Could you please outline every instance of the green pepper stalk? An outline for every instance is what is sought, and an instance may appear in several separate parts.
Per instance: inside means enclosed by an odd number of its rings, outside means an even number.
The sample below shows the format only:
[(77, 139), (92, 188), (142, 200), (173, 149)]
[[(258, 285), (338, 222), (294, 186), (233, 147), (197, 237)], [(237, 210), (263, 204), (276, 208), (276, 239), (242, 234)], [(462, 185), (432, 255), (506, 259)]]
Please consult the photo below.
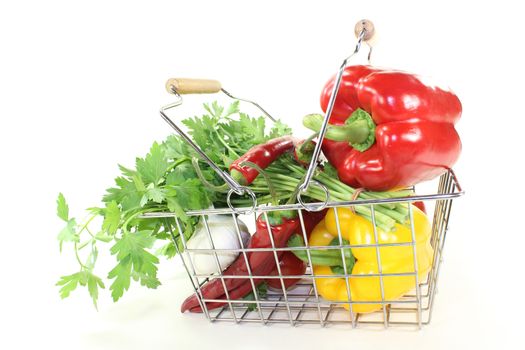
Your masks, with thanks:
[[(288, 242), (288, 247), (293, 248), (305, 248), (307, 249), (295, 250), (290, 250), (294, 255), (303, 261), (315, 265), (330, 266), (334, 272), (344, 269), (343, 262), (343, 255), (344, 256), (344, 261), (347, 271), (352, 271), (353, 266), (355, 263), (355, 258), (349, 248), (342, 249), (343, 253), (341, 255), (341, 249), (311, 249), (311, 247), (306, 247), (304, 242), (301, 236), (296, 234), (291, 236)], [(339, 246), (339, 239), (335, 238), (330, 243), (331, 246)], [(350, 243), (344, 239), (342, 241), (342, 245), (347, 245)]]
[[(305, 169), (295, 164), (288, 158), (284, 156), (265, 170), (265, 178), (261, 177), (257, 177), (249, 187), (258, 195), (258, 203), (263, 204), (273, 202), (272, 198), (281, 199), (289, 198), (303, 180)], [(391, 204), (381, 204), (375, 206), (375, 219), (377, 226), (385, 230), (390, 231), (396, 223), (405, 224), (408, 212), (404, 208), (403, 204)], [(344, 184), (337, 179), (330, 176), (322, 171), (317, 171), (313, 179), (323, 184), (329, 191), (331, 200), (340, 201), (346, 201), (351, 200), (355, 192), (353, 188)], [(358, 198), (363, 199), (384, 199), (407, 196), (411, 194), (412, 190), (403, 190), (392, 192), (363, 192), (359, 194)], [(322, 189), (312, 185), (305, 194), (305, 196), (320, 201), (324, 201), (326, 195)], [(370, 220), (372, 215), (370, 206), (355, 206), (356, 212)], [(237, 205), (251, 205), (251, 199), (238, 198), (231, 201)], [(267, 185), (270, 181), (275, 192), (274, 196), (267, 196), (269, 190)]]

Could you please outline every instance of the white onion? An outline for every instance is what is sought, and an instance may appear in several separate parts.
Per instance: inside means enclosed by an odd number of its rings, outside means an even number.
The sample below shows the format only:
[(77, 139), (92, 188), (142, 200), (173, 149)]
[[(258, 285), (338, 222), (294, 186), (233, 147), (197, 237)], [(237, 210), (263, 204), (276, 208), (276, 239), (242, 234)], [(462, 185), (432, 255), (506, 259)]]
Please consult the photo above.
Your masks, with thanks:
[[(242, 247), (239, 241), (234, 221), (230, 215), (210, 215), (207, 221), (213, 245), (217, 249), (238, 249)], [(220, 272), (217, 266), (217, 261), (213, 252), (205, 252), (191, 251), (189, 254), (192, 261), (196, 274), (210, 274)], [(212, 245), (205, 226), (202, 219), (197, 226), (194, 235), (187, 241), (187, 248), (192, 249), (211, 249)], [(216, 252), (221, 269), (224, 270), (238, 257), (239, 252)], [(250, 235), (246, 225), (240, 220), (238, 220), (239, 228), (244, 247), (248, 246)]]

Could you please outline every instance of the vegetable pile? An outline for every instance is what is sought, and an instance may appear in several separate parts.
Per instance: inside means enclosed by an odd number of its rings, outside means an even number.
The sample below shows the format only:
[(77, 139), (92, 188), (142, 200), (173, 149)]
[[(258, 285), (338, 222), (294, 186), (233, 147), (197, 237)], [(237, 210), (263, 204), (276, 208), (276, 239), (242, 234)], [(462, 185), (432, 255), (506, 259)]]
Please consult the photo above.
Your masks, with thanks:
[[(255, 221), (255, 232), (251, 233), (243, 222), (228, 215), (189, 216), (187, 211), (227, 207), (228, 186), (179, 135), (172, 135), (162, 142), (155, 142), (145, 157), (136, 159), (134, 167), (119, 166), (121, 174), (102, 198), (103, 206), (89, 208), (84, 220), (70, 216), (65, 196), (60, 193), (57, 200), (57, 215), (65, 224), (58, 236), (60, 251), (66, 243), (71, 246), (78, 263), (78, 272), (61, 277), (57, 284), (63, 299), (79, 286), (86, 286), (96, 308), (100, 289), (108, 287), (114, 301), (119, 300), (134, 281), (148, 288), (157, 288), (161, 283), (157, 276), (159, 258), (171, 258), (187, 246), (194, 274), (209, 278), (199, 289), (208, 309), (224, 306), (226, 299), (255, 300), (254, 289), (260, 298), (268, 289), (292, 289), (311, 262), (314, 274), (335, 277), (316, 279), (317, 288), (324, 299), (336, 301), (348, 300), (344, 274), (374, 274), (368, 278), (350, 279), (353, 301), (381, 301), (378, 273), (408, 273), (415, 271), (411, 246), (401, 244), (380, 248), (381, 266), (377, 265), (376, 248), (366, 244), (410, 242), (412, 238), (408, 218), (411, 211), (416, 235), (417, 263), (421, 279), (431, 267), (430, 225), (424, 211), (407, 202), (357, 206), (315, 212), (293, 210), (260, 212)], [(330, 201), (347, 201), (357, 199), (385, 199), (412, 196), (415, 183), (434, 178), (447, 170), (459, 156), (460, 142), (453, 126), (461, 114), (461, 105), (452, 92), (423, 84), (416, 75), (361, 66), (347, 67), (322, 149), (328, 161), (321, 162), (312, 178), (328, 190)], [(205, 115), (182, 120), (193, 140), (223, 171), (228, 171), (237, 182), (254, 192), (258, 205), (294, 204), (305, 176), (323, 116), (314, 114), (305, 116), (303, 124), (316, 133), (304, 141), (294, 138), (289, 127), (280, 120), (267, 128), (264, 117), (251, 117), (240, 111), (238, 100), (225, 108), (215, 102), (204, 106)], [(414, 276), (383, 280), (386, 300), (398, 299), (415, 286)], [(99, 250), (104, 245), (115, 258), (115, 266), (102, 277), (95, 268)], [(302, 196), (305, 201), (323, 202), (327, 195), (319, 186), (310, 186)], [(196, 293), (183, 302), (181, 311), (202, 312), (201, 300)], [(252, 197), (231, 196), (231, 203), (237, 207), (252, 207)], [(380, 304), (354, 304), (354, 312), (370, 312), (381, 308)], [(325, 109), (334, 79), (328, 82), (321, 96), (321, 107)], [(170, 211), (178, 218), (147, 217), (143, 215)], [(269, 278), (269, 276), (296, 276), (292, 278)], [(349, 245), (363, 245), (357, 248), (339, 248)], [(266, 276), (251, 280), (247, 275)], [(307, 245), (322, 249), (305, 250)], [(250, 249), (244, 254), (238, 251), (242, 248)], [(341, 230), (341, 242), (338, 233), (338, 224)]]

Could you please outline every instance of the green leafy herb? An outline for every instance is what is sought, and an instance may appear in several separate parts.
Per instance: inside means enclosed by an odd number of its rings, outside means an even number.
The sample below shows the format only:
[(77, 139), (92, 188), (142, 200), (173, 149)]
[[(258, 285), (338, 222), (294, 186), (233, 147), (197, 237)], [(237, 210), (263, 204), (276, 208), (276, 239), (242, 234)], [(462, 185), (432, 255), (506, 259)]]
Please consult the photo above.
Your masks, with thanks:
[(163, 178), (168, 167), (168, 161), (165, 157), (164, 151), (160, 145), (156, 142), (151, 147), (150, 151), (144, 159), (137, 158), (136, 163), (137, 172), (141, 177), (146, 185), (151, 183), (155, 185)]
[(116, 201), (113, 200), (106, 205), (104, 220), (102, 225), (102, 229), (106, 231), (108, 234), (113, 235), (115, 234), (119, 226), (121, 216), (121, 212)]
[(140, 283), (150, 288), (156, 288), (160, 283), (157, 278), (157, 265), (159, 261), (157, 257), (146, 250), (146, 248), (151, 248), (155, 239), (148, 231), (137, 232), (124, 234), (122, 238), (117, 241), (110, 251), (114, 255), (116, 255), (118, 262), (117, 266), (109, 272), (108, 278), (114, 280), (110, 287), (112, 297), (116, 302), (130, 286), (130, 281), (133, 272), (133, 278), (140, 281)]
[(67, 223), (65, 227), (60, 231), (58, 237), (60, 248), (61, 251), (63, 242), (79, 242), (79, 237), (76, 231), (76, 223), (75, 219), (70, 219)]
[(103, 288), (105, 287), (102, 279), (96, 276), (88, 271), (82, 271), (66, 276), (62, 276), (56, 285), (61, 286), (60, 290), (60, 294), (61, 298), (65, 298), (69, 296), (71, 292), (75, 290), (78, 285), (87, 286), (89, 293), (92, 298), (95, 307), (97, 307), (98, 292), (98, 288)]
[(57, 216), (63, 220), (67, 222), (69, 221), (69, 208), (67, 204), (63, 194), (61, 193), (60, 192), (57, 201)]
[[(61, 297), (66, 297), (79, 286), (86, 286), (96, 306), (100, 288), (104, 288), (104, 282), (94, 274), (99, 244), (112, 244), (110, 251), (116, 258), (116, 264), (106, 276), (112, 282), (109, 287), (113, 300), (118, 300), (129, 289), (132, 280), (152, 289), (160, 285), (157, 275), (159, 259), (153, 252), (168, 258), (183, 250), (181, 235), (187, 240), (191, 237), (199, 218), (187, 216), (185, 211), (208, 208), (212, 203), (216, 206), (226, 206), (226, 193), (210, 190), (200, 181), (192, 164), (192, 159), (199, 155), (178, 135), (171, 135), (163, 142), (154, 142), (145, 157), (136, 159), (134, 168), (117, 165), (121, 173), (115, 180), (115, 185), (108, 189), (102, 199), (104, 205), (100, 208), (90, 208), (88, 218), (80, 224), (77, 219), (70, 217), (69, 208), (62, 193), (57, 198), (57, 216), (67, 224), (59, 233), (60, 249), (64, 243), (71, 243), (81, 271), (62, 277), (58, 282)], [(279, 121), (268, 131), (264, 117), (252, 118), (239, 111), (239, 101), (235, 102), (225, 108), (216, 102), (203, 106), (208, 114), (183, 120), (192, 138), (222, 170), (227, 170), (231, 162), (252, 147), (269, 139), (291, 133), (291, 129)], [(203, 163), (200, 171), (207, 182), (216, 186), (223, 185), (223, 180), (207, 165)], [(178, 221), (155, 218), (144, 218), (143, 214), (170, 211), (177, 215)], [(175, 244), (171, 241), (173, 232)]]

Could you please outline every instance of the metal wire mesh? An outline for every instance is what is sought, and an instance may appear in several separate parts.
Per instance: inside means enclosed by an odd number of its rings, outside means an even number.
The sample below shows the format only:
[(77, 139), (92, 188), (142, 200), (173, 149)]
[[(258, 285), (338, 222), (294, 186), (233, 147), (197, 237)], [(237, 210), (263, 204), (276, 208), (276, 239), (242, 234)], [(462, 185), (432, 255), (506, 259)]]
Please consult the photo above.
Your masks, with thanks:
[[(254, 222), (260, 214), (270, 229), (269, 235), (272, 247), (262, 248), (247, 248), (241, 239), (240, 220), (237, 214), (240, 210), (226, 209), (212, 209), (188, 212), (187, 215), (200, 216), (205, 228), (211, 249), (189, 249), (184, 234), (179, 235), (184, 249), (179, 254), (191, 280), (204, 315), (212, 322), (222, 322), (301, 325), (317, 324), (322, 326), (331, 325), (348, 325), (352, 327), (373, 326), (385, 327), (398, 326), (414, 326), (419, 328), (423, 325), (428, 324), (431, 320), (444, 244), (448, 227), (453, 199), (463, 194), (454, 172), (450, 170), (439, 178), (437, 191), (433, 194), (412, 197), (364, 201), (331, 202), (326, 206), (334, 209), (338, 244), (327, 246), (310, 246), (301, 207), (296, 205), (274, 206), (259, 206), (255, 208), (253, 216), (245, 216)], [(411, 240), (405, 242), (381, 243), (375, 218), (375, 205), (390, 203), (409, 203), (421, 200), (429, 202), (430, 211), (427, 216), (432, 217), (430, 244), (433, 250), (430, 270), (422, 277), (419, 273), (412, 205), (408, 205), (408, 226), (411, 232)], [(370, 208), (375, 241), (364, 244), (345, 244), (339, 221), (339, 210), (355, 205), (366, 205)], [(296, 209), (300, 222), (300, 230), (306, 246), (297, 248), (283, 247), (276, 247), (268, 216), (269, 211)], [(216, 249), (208, 222), (209, 217), (218, 214), (230, 214), (235, 227), (241, 249)], [(362, 275), (347, 271), (344, 249), (374, 249), (379, 272)], [(316, 250), (337, 250), (341, 252), (343, 272), (330, 275), (313, 274), (311, 253)], [(381, 257), (390, 248), (407, 247), (412, 248), (413, 267), (409, 272), (384, 273)], [(279, 263), (280, 256), (283, 252), (293, 250), (305, 250), (309, 266), (303, 275), (287, 275), (282, 273)], [(382, 300), (352, 300), (351, 281), (358, 278), (372, 278), (379, 279)], [(316, 282), (324, 278), (344, 278), (347, 298), (341, 301), (325, 300), (319, 293)], [(248, 255), (254, 252), (272, 252), (277, 268), (277, 275), (254, 275), (250, 265)], [(413, 290), (396, 300), (386, 300), (384, 285), (388, 279), (403, 278), (412, 277), (415, 281)], [(220, 265), (219, 254), (232, 253), (240, 254), (247, 267), (247, 275), (225, 275), (222, 271), (224, 267)], [(250, 282), (253, 294), (253, 300), (231, 299), (225, 282), (232, 279), (243, 279)], [(197, 274), (190, 253), (209, 254), (213, 256), (217, 269), (215, 273), (207, 274)], [(217, 299), (205, 298), (201, 290), (202, 285), (214, 278), (219, 278), (225, 291), (225, 298)], [(271, 290), (264, 297), (258, 294), (257, 285), (263, 279), (275, 279), (280, 281), (281, 290)], [(381, 309), (371, 313), (359, 313), (354, 310), (358, 304), (381, 304)], [(178, 231), (182, 232), (181, 223), (173, 213), (163, 213), (156, 216), (174, 217)], [(292, 289), (285, 288), (286, 279), (302, 279)], [(207, 303), (223, 302), (224, 306), (212, 310), (208, 310)]]

